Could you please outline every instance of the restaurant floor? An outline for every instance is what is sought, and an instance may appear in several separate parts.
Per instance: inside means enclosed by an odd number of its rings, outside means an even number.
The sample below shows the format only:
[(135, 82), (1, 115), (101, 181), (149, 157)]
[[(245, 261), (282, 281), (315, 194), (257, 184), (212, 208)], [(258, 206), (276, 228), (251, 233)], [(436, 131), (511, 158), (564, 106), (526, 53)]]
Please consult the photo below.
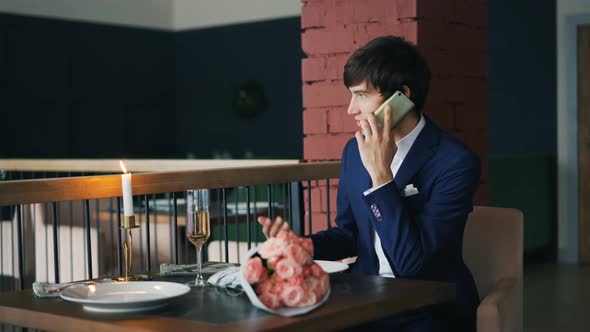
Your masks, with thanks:
[(590, 331), (590, 266), (584, 265), (574, 265), (550, 263), (526, 265), (524, 271), (524, 330), (528, 332), (547, 331)]

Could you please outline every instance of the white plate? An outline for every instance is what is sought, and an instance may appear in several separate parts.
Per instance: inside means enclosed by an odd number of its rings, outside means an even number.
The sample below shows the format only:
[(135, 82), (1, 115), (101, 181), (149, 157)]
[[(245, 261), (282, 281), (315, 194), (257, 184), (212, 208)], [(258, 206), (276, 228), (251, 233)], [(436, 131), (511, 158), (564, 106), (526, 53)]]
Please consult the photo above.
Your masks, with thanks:
[(190, 291), (190, 287), (182, 284), (169, 282), (143, 281), (136, 282), (117, 282), (92, 285), (76, 285), (66, 288), (60, 295), (62, 299), (73, 302), (82, 304), (84, 308), (89, 311), (100, 312), (133, 312), (154, 309), (165, 305), (172, 299), (184, 295)]
[(318, 264), (325, 272), (330, 273), (335, 273), (340, 272), (346, 270), (349, 266), (346, 264), (340, 262), (332, 261), (318, 260), (314, 260), (314, 262)]

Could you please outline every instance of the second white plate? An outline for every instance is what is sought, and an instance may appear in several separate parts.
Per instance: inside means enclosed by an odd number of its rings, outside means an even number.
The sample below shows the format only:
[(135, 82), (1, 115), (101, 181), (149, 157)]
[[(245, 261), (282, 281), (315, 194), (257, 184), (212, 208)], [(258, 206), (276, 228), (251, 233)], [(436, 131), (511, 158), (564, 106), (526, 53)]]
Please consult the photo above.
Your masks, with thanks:
[(325, 272), (330, 273), (335, 273), (340, 272), (346, 270), (349, 266), (346, 264), (340, 262), (332, 261), (318, 260), (314, 260)]
[(169, 282), (145, 281), (137, 282), (117, 282), (92, 285), (76, 285), (68, 287), (60, 294), (61, 298), (68, 301), (82, 304), (84, 308), (89, 311), (100, 312), (134, 312), (154, 309), (165, 305), (172, 299), (184, 295), (190, 291), (190, 287), (182, 284)]

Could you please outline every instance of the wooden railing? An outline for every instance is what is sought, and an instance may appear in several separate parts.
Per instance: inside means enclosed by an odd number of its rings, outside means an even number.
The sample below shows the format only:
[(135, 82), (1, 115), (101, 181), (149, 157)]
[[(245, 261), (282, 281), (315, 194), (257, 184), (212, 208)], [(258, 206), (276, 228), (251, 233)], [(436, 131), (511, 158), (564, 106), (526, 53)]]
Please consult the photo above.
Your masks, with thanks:
[[(251, 185), (283, 183), (332, 178), (338, 178), (340, 170), (340, 162), (319, 162), (315, 163), (301, 163), (288, 165), (264, 166), (251, 166), (235, 168), (218, 168), (186, 171), (158, 172), (133, 174), (132, 179), (133, 195), (140, 195), (184, 191), (191, 189), (226, 188)], [(9, 181), (0, 182), (0, 206), (61, 201), (92, 199), (115, 197), (121, 196), (121, 175), (106, 175), (47, 179), (40, 179)]]
[[(132, 172), (152, 172), (213, 169), (249, 167), (258, 166), (296, 165), (302, 162), (300, 160), (290, 159), (285, 159), (259, 160), (255, 159), (235, 160), (225, 160), (221, 159), (205, 160), (169, 159), (125, 159), (124, 161), (127, 169)], [(15, 171), (58, 172), (84, 172), (117, 173), (121, 172), (118, 159), (0, 159), (0, 170)]]

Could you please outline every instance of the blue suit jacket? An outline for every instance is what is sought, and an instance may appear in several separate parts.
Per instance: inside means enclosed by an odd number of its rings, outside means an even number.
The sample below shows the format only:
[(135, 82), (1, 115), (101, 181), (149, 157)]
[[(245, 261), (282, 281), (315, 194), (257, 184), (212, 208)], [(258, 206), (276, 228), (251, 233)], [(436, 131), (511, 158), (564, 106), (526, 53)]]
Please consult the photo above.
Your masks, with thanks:
[[(373, 228), (378, 232), (384, 252), (396, 277), (448, 281), (456, 284), (458, 308), (469, 316), (474, 317), (479, 300), (476, 287), (471, 274), (463, 261), (462, 254), (463, 233), (468, 214), (472, 211), (474, 194), (480, 178), (481, 168), (479, 158), (460, 142), (441, 130), (425, 116), (426, 124), (415, 141), (392, 182), (366, 196), (362, 193), (373, 186), (371, 180), (361, 161), (356, 139), (351, 139), (344, 148), (338, 189), (336, 222), (337, 226), (311, 236), (314, 242), (315, 258), (333, 260), (354, 256), (358, 256), (356, 263), (351, 268), (352, 273), (378, 275), (379, 265), (373, 242)], [(401, 191), (407, 184), (413, 184), (420, 192), (404, 198)]]

